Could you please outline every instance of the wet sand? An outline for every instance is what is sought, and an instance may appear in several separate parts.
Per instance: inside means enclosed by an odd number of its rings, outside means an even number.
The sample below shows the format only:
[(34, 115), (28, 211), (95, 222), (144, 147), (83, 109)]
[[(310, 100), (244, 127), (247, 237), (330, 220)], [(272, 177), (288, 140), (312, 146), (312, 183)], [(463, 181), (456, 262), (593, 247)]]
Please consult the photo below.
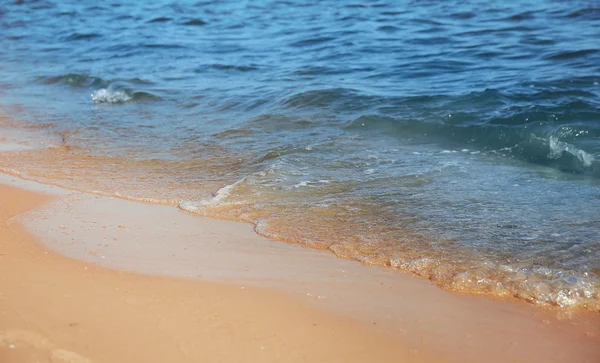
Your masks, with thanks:
[(44, 249), (10, 219), (48, 200), (46, 196), (1, 185), (0, 190), (0, 245), (0, 362), (199, 362), (281, 362), (332, 362), (401, 361), (410, 357), (408, 350), (400, 347), (396, 338), (364, 328), (362, 324), (327, 314), (305, 303), (257, 288), (246, 288), (169, 278), (152, 277), (120, 272), (66, 258)]
[(0, 185), (0, 362), (162, 362), (166, 361), (325, 362), (424, 362), (428, 361), (547, 362), (600, 362), (600, 320), (597, 314), (559, 314), (514, 301), (503, 301), (442, 291), (425, 280), (335, 257), (330, 253), (272, 241), (255, 235), (249, 225), (188, 215), (172, 207), (144, 204), (52, 188), (2, 174)]

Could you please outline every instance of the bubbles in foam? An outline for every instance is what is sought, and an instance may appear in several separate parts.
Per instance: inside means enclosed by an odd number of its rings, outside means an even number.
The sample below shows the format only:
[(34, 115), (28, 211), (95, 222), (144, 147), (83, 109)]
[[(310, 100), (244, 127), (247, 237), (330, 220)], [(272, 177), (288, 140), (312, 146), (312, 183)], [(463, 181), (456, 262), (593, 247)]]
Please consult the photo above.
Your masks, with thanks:
[(95, 103), (122, 103), (130, 101), (133, 98), (124, 91), (114, 91), (107, 89), (103, 88), (95, 91), (91, 94), (92, 101)]
[(600, 292), (597, 288), (598, 280), (586, 273), (576, 275), (566, 271), (553, 269), (543, 266), (538, 266), (526, 268), (486, 262), (466, 265), (452, 263), (426, 258), (406, 259), (397, 257), (389, 259), (388, 265), (393, 268), (416, 274), (430, 279), (443, 287), (455, 290), (476, 293), (490, 293), (498, 296), (511, 295), (541, 305), (552, 305), (562, 307), (586, 307), (593, 310), (599, 309)]

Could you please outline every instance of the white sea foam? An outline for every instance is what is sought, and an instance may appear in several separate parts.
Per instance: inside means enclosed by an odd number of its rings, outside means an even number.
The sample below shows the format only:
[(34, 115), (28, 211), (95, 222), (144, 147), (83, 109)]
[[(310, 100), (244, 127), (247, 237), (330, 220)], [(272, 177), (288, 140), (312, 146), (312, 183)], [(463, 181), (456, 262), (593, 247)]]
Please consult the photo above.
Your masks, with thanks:
[(550, 159), (557, 159), (561, 157), (565, 152), (574, 156), (586, 167), (590, 167), (595, 159), (594, 156), (568, 143), (558, 140), (558, 138), (551, 136), (548, 141), (550, 150), (548, 157)]
[(301, 181), (303, 182), (299, 182), (299, 183), (294, 185), (293, 187), (296, 188), (304, 187), (308, 185), (310, 183), (307, 181)]
[(112, 91), (104, 88), (95, 91), (90, 95), (94, 103), (122, 103), (130, 101), (133, 98), (124, 91)]
[(529, 268), (486, 262), (475, 264), (465, 269), (446, 261), (428, 258), (405, 259), (401, 257), (389, 258), (388, 264), (390, 267), (414, 273), (418, 275), (432, 279), (444, 286), (454, 290), (478, 292), (486, 291), (492, 292), (496, 295), (505, 295), (510, 294), (540, 305), (553, 305), (562, 307), (577, 306), (597, 307), (600, 292), (597, 288), (597, 278), (587, 273), (577, 275), (564, 271), (556, 270), (543, 266), (537, 266)]
[(0, 173), (2, 173), (20, 177), (22, 174), (22, 172), (16, 169), (0, 167)]
[(177, 206), (181, 209), (193, 213), (197, 213), (204, 207), (216, 205), (222, 203), (224, 199), (228, 197), (233, 189), (239, 184), (245, 180), (245, 177), (232, 184), (228, 185), (221, 188), (216, 192), (212, 198), (199, 200), (200, 201), (183, 201)]

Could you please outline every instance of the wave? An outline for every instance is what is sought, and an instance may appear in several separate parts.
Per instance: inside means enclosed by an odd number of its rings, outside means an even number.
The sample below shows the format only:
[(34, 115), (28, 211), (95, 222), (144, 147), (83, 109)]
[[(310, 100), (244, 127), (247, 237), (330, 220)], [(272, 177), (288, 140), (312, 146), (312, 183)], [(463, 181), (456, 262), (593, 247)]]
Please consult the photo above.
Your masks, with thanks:
[(208, 24), (208, 23), (202, 20), (197, 18), (198, 19), (193, 19), (183, 22), (182, 25), (189, 26), (203, 26)]
[(576, 58), (580, 58), (585, 57), (596, 54), (600, 51), (600, 49), (585, 49), (581, 50), (561, 52), (557, 52), (550, 55), (544, 59), (551, 60), (566, 60)]
[(94, 103), (109, 103), (113, 104), (124, 103), (132, 101), (153, 101), (160, 100), (160, 97), (159, 97), (147, 92), (140, 92), (142, 91), (133, 92), (125, 90), (112, 90), (104, 88), (95, 91), (91, 93), (91, 98)]
[(501, 20), (507, 21), (516, 22), (517, 22), (533, 20), (535, 17), (535, 12), (531, 11), (527, 11), (512, 15)]
[(130, 101), (133, 98), (124, 91), (111, 91), (107, 89), (103, 88), (95, 91), (91, 94), (92, 101), (95, 103), (122, 103)]
[(335, 89), (314, 90), (298, 93), (289, 97), (282, 102), (283, 106), (287, 108), (303, 109), (304, 108), (334, 108), (345, 109), (346, 105), (367, 106), (368, 98), (362, 95), (357, 91), (353, 89), (343, 88), (333, 88)]
[(567, 14), (566, 17), (571, 18), (575, 18), (585, 20), (600, 20), (600, 12), (597, 7), (590, 7), (588, 8), (582, 8), (574, 11)]
[(154, 18), (146, 22), (151, 23), (161, 23), (168, 22), (172, 20), (172, 18), (166, 17), (156, 17), (158, 18)]
[[(556, 79), (543, 82), (529, 82), (515, 86), (512, 92), (489, 88), (462, 94), (434, 94), (406, 96), (389, 96), (366, 93), (354, 88), (337, 88), (315, 89), (295, 93), (280, 101), (283, 107), (290, 108), (304, 109), (313, 108), (331, 109), (337, 111), (347, 111), (347, 105), (354, 105), (350, 110), (363, 111), (378, 111), (383, 108), (388, 115), (395, 116), (391, 111), (398, 111), (404, 115), (408, 111), (410, 115), (424, 115), (418, 111), (430, 111), (441, 112), (440, 117), (453, 113), (477, 110), (483, 120), (501, 116), (500, 111), (509, 116), (519, 112), (519, 108), (509, 109), (507, 105), (518, 107), (528, 107), (532, 110), (539, 110), (557, 114), (573, 110), (578, 112), (580, 107), (586, 109), (581, 111), (598, 112), (597, 89), (598, 77), (578, 77), (576, 78)], [(390, 74), (384, 73), (369, 77), (384, 78)], [(524, 113), (528, 110), (523, 108)]]
[(290, 46), (293, 47), (309, 47), (319, 45), (323, 43), (326, 43), (334, 40), (337, 38), (331, 37), (315, 37), (313, 38), (305, 39), (291, 43)]
[(155, 84), (152, 82), (141, 78), (117, 79), (105, 79), (87, 74), (73, 73), (68, 74), (52, 76), (41, 76), (35, 78), (36, 82), (46, 85), (64, 85), (75, 88), (83, 88), (92, 89), (90, 96), (94, 103), (124, 103), (132, 101), (158, 101), (162, 98), (148, 91), (137, 90)]
[(76, 32), (64, 38), (65, 41), (90, 40), (102, 37), (102, 34), (96, 33), (78, 33)]
[(66, 85), (73, 87), (82, 87), (105, 88), (112, 84), (118, 83), (136, 85), (153, 85), (153, 82), (141, 78), (113, 79), (105, 79), (84, 73), (68, 73), (63, 75), (43, 76), (39, 76), (35, 78), (35, 82), (47, 85), (55, 85), (59, 84)]
[(52, 76), (41, 76), (36, 78), (36, 81), (42, 84), (49, 85), (62, 84), (74, 87), (104, 87), (108, 86), (109, 82), (98, 77), (91, 76), (86, 74), (69, 73), (64, 75)]
[(220, 71), (229, 71), (246, 72), (255, 71), (261, 69), (255, 65), (242, 65), (220, 64), (210, 64), (204, 66), (198, 67), (194, 72), (199, 73), (212, 69)]
[[(429, 123), (411, 119), (407, 120), (372, 115), (360, 117), (348, 123), (345, 129), (357, 131), (385, 133), (405, 139), (409, 138), (438, 143), (443, 147), (476, 149), (481, 152), (491, 153), (517, 159), (535, 164), (552, 167), (564, 172), (582, 174), (600, 178), (600, 163), (593, 151), (587, 151), (573, 144), (563, 140), (568, 134), (583, 134), (589, 137), (600, 135), (600, 129), (572, 128), (565, 126), (541, 136), (532, 131), (527, 131), (532, 127), (516, 127), (512, 125), (496, 125), (492, 124), (468, 125), (456, 125), (445, 123)], [(466, 115), (458, 115), (466, 120), (472, 120)]]
[(556, 137), (551, 136), (546, 139), (542, 139), (542, 142), (547, 143), (550, 150), (547, 156), (548, 159), (560, 159), (567, 155), (567, 157), (573, 157), (584, 167), (591, 167), (595, 161), (594, 155), (588, 153), (568, 143), (561, 141)]
[[(600, 177), (600, 126), (597, 122), (600, 117), (600, 110), (594, 90), (597, 80), (589, 78), (582, 79), (556, 80), (534, 85), (534, 92), (527, 89), (511, 93), (491, 89), (460, 95), (435, 95), (400, 97), (387, 97), (365, 94), (353, 89), (341, 88), (307, 91), (294, 94), (281, 101), (283, 107), (299, 112), (335, 112), (344, 130), (366, 134), (379, 133), (405, 140), (410, 139), (436, 143), (445, 148), (466, 148), (498, 154), (528, 162), (548, 166), (566, 172)], [(590, 89), (569, 90), (565, 85), (576, 82)]]

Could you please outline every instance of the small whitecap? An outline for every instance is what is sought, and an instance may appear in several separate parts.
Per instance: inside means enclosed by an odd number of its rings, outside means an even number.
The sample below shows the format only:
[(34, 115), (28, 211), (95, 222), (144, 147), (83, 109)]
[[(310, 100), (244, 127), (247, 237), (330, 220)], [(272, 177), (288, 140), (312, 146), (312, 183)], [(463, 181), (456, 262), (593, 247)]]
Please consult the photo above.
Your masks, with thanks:
[(567, 153), (572, 155), (576, 157), (585, 167), (590, 167), (595, 160), (594, 156), (568, 143), (561, 141), (557, 138), (552, 135), (548, 140), (550, 151), (547, 155), (548, 159), (557, 159), (561, 157), (563, 153)]
[(294, 188), (298, 188), (307, 186), (308, 184), (308, 182), (307, 181), (303, 181), (293, 186)]
[(112, 91), (105, 88), (94, 91), (91, 95), (92, 101), (95, 103), (122, 103), (130, 101), (133, 98), (124, 91)]

